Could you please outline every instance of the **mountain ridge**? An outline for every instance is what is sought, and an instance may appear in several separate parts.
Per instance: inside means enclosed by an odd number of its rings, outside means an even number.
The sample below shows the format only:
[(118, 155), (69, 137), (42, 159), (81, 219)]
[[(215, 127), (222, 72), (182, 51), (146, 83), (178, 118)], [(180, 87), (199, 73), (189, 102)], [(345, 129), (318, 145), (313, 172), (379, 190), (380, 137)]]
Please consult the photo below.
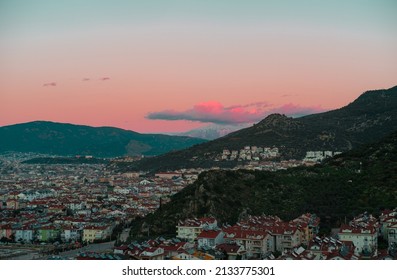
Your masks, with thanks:
[(245, 146), (278, 147), (281, 153), (281, 159), (302, 159), (307, 151), (314, 150), (347, 151), (366, 143), (374, 142), (385, 136), (391, 131), (397, 130), (397, 86), (387, 89), (366, 91), (351, 103), (338, 109), (296, 118), (287, 117), (279, 114), (272, 114), (253, 126), (233, 132), (225, 136), (187, 149), (169, 153), (158, 157), (137, 162), (123, 168), (135, 170), (145, 170), (152, 171), (199, 167), (218, 166), (222, 167), (232, 165), (232, 162), (215, 161), (215, 157), (224, 149), (239, 150)]
[(195, 129), (180, 133), (173, 134), (173, 135), (186, 136), (199, 138), (209, 140), (214, 140), (221, 137), (225, 136), (235, 131), (251, 126), (253, 124), (239, 124), (237, 125), (211, 125)]
[(0, 127), (0, 152), (10, 151), (23, 152), (35, 152), (47, 154), (66, 155), (91, 155), (101, 157), (110, 157), (130, 155), (134, 156), (139, 155), (145, 155), (150, 156), (157, 155), (174, 150), (185, 148), (193, 145), (205, 142), (203, 139), (179, 136), (173, 136), (158, 134), (143, 134), (133, 131), (108, 126), (96, 127), (66, 123), (61, 123), (49, 121), (35, 121)]

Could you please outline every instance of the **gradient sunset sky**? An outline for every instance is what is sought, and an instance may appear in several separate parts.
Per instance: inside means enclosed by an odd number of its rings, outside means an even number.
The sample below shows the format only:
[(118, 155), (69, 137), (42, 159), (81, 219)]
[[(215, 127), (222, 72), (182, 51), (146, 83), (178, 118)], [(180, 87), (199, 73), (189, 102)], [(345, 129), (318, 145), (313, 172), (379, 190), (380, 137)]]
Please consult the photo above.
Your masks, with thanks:
[(161, 132), (184, 131), (211, 123), (223, 124), (255, 122), (274, 111), (296, 116), (337, 108), (348, 104), (366, 90), (392, 87), (397, 84), (397, 0), (290, 1), (216, 0), (110, 1), (92, 0), (44, 1), (0, 0), (0, 126), (37, 120), (45, 120), (97, 126), (113, 126), (141, 132)]

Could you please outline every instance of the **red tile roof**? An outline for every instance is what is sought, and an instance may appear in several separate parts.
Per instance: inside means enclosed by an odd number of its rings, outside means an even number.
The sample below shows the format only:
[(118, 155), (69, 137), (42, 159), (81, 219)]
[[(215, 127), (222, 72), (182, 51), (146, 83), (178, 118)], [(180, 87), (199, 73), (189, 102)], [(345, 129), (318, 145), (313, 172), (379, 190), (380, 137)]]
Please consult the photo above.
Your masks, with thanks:
[(199, 239), (203, 238), (210, 239), (214, 239), (223, 231), (219, 230), (203, 230), (198, 236), (197, 238)]

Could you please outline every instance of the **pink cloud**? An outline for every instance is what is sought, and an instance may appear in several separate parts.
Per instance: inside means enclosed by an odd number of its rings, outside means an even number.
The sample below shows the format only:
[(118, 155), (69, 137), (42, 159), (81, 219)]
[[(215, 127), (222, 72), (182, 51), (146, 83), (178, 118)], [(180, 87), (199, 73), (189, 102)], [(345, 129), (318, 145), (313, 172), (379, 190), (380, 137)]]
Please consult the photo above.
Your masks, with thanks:
[(293, 104), (286, 104), (279, 106), (271, 106), (265, 102), (260, 102), (242, 105), (236, 105), (228, 107), (224, 107), (220, 102), (214, 101), (198, 103), (190, 109), (183, 111), (166, 110), (157, 112), (152, 112), (146, 115), (146, 119), (159, 120), (186, 120), (206, 123), (227, 124), (254, 123), (261, 120), (270, 114), (275, 113), (281, 113), (290, 116), (297, 117), (301, 116), (325, 111), (324, 109), (318, 106), (310, 107), (301, 106)]
[(52, 86), (51, 87), (58, 85), (55, 83), (57, 82), (51, 82), (49, 83), (44, 83), (43, 86), (46, 87)]

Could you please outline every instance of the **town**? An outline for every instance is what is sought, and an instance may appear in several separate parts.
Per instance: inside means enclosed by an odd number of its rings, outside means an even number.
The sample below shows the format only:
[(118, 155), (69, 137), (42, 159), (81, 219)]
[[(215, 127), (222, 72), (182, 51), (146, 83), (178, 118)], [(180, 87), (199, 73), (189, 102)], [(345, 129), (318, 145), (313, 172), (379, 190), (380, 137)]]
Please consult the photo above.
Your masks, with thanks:
[[(221, 224), (213, 217), (197, 217), (179, 221), (173, 237), (165, 236), (148, 236), (147, 240), (129, 240), (129, 228), (135, 219), (146, 216), (170, 201), (170, 197), (194, 182), (205, 169), (178, 170), (170, 172), (160, 172), (150, 175), (139, 172), (118, 173), (105, 164), (25, 164), (21, 162), (38, 155), (24, 154), (8, 154), (1, 157), (0, 182), (0, 259), (39, 259), (60, 258), (83, 259), (178, 259), (182, 260), (201, 259), (372, 259), (395, 259), (397, 255), (397, 209), (383, 211), (377, 219), (367, 212), (333, 230), (328, 235), (320, 232), (320, 219), (314, 214), (305, 213), (290, 221), (284, 221), (276, 216), (247, 216), (231, 226), (226, 222)], [(257, 162), (257, 155), (262, 159), (278, 157), (278, 148), (246, 147), (239, 152), (224, 150), (221, 157), (225, 160), (242, 159)], [(338, 153), (309, 151), (304, 160), (283, 162), (267, 161), (261, 165), (264, 170), (278, 170), (300, 165), (304, 162), (315, 162)], [(254, 169), (260, 166), (249, 163), (238, 168)], [(99, 250), (94, 244), (108, 244)]]
[[(319, 236), (320, 220), (315, 214), (306, 213), (288, 222), (282, 221), (278, 216), (249, 216), (233, 225), (226, 224), (220, 225), (214, 217), (207, 217), (187, 219), (178, 223), (176, 230), (176, 238), (166, 239), (162, 237), (147, 240), (141, 243), (136, 241), (129, 244), (123, 244), (114, 248), (114, 253), (129, 259), (152, 260), (161, 260), (165, 259), (178, 260), (242, 260), (253, 259), (272, 260), (276, 259), (287, 260), (323, 260), (396, 259), (397, 255), (396, 237), (397, 223), (397, 209), (382, 212), (378, 219), (367, 213), (362, 214), (356, 217), (347, 224), (342, 225), (333, 236)], [(84, 254), (83, 258), (96, 259), (95, 255)], [(379, 238), (388, 243), (379, 248)]]
[[(115, 234), (137, 217), (143, 217), (159, 208), (161, 204), (169, 202), (169, 197), (183, 189), (187, 185), (197, 178), (197, 174), (186, 174), (185, 179), (179, 174), (173, 173), (159, 173), (152, 177), (140, 177), (139, 173), (114, 174), (106, 169), (106, 165), (90, 164), (20, 164), (24, 157), (18, 158), (2, 157), (2, 166), (0, 178), (1, 187), (0, 192), (0, 242), (4, 243), (27, 244), (40, 244), (44, 248), (51, 244), (66, 244), (70, 247), (76, 247), (99, 241), (115, 239)], [(2, 257), (7, 257), (9, 253), (16, 253), (12, 250)]]

